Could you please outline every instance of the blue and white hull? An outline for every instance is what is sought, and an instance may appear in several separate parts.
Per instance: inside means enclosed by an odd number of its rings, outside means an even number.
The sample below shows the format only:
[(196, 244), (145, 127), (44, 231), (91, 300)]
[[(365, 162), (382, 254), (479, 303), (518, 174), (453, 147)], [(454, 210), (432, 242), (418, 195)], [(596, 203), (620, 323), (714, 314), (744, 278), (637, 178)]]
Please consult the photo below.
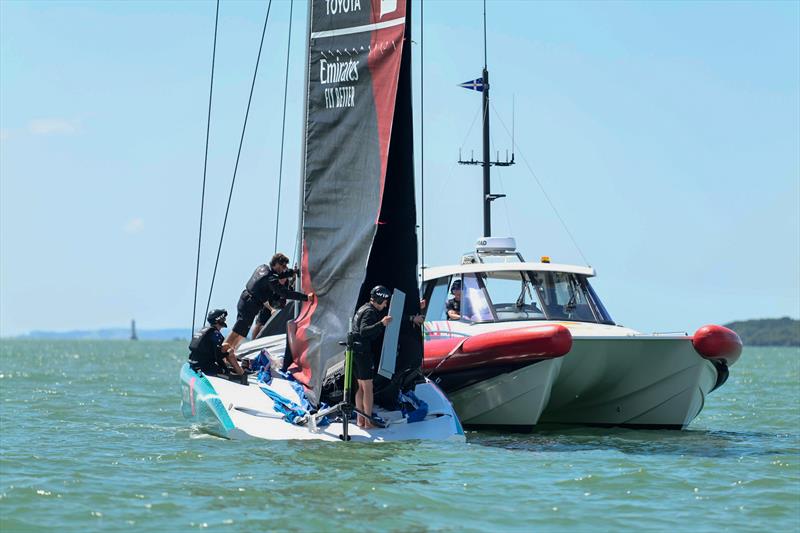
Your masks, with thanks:
[[(233, 439), (256, 438), (271, 440), (317, 440), (340, 441), (344, 425), (340, 422), (333, 422), (325, 426), (317, 425), (310, 416), (301, 424), (291, 423), (276, 407), (276, 397), (298, 406), (303, 402), (289, 381), (275, 377), (269, 385), (257, 381), (255, 375), (251, 375), (247, 386), (221, 378), (206, 375), (192, 370), (187, 363), (181, 368), (182, 408), (183, 415), (203, 430), (222, 437)], [(410, 440), (446, 440), (465, 441), (464, 431), (452, 406), (440, 389), (430, 382), (416, 385), (415, 395), (428, 405), (428, 412), (423, 420), (411, 422), (399, 411), (376, 411), (388, 424), (386, 428), (366, 430), (357, 426), (353, 419), (347, 428), (351, 441), (376, 442)]]

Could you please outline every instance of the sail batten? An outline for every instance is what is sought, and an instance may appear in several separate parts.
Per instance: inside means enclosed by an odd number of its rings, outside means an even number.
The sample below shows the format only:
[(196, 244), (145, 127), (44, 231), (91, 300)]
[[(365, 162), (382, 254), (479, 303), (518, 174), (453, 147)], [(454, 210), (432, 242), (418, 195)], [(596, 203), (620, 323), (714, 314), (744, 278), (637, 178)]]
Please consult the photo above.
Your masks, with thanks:
[(311, 34), (311, 39), (315, 39), (367, 32), (399, 25), (405, 23), (405, 17), (397, 18), (397, 19), (379, 22), (360, 26), (315, 32)]

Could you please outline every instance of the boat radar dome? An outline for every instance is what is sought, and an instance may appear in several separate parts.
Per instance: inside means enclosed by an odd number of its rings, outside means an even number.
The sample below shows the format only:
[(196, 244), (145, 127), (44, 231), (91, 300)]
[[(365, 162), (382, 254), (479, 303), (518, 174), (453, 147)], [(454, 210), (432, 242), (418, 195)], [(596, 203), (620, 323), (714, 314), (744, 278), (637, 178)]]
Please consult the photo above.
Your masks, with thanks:
[(512, 252), (516, 251), (516, 240), (512, 237), (480, 237), (476, 243), (476, 252)]

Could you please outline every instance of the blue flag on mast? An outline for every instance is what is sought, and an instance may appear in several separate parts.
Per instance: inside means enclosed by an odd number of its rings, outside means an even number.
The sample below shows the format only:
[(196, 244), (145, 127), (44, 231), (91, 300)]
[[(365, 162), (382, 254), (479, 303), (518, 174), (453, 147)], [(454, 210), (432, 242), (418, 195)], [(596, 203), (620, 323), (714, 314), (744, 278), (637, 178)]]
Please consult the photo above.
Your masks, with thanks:
[(474, 80), (469, 81), (459, 84), (459, 86), (464, 88), (482, 92), (484, 89), (484, 85), (482, 77)]

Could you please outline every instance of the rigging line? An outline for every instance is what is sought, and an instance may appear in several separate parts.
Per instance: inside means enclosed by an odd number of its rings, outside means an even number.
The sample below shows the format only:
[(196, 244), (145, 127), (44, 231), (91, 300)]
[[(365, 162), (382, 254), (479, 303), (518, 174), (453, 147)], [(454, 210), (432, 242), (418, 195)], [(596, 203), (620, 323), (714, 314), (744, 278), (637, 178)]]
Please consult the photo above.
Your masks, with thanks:
[(215, 60), (218, 24), (219, 6), (220, 2), (217, 0), (216, 5), (215, 23), (213, 44), (208, 107), (204, 162), (199, 226), (196, 265), (193, 305), (192, 328), (191, 332), (195, 331), (197, 295), (198, 291), (200, 259), (204, 210), (204, 200), (206, 185), (208, 154), (210, 131), (210, 122), (212, 106), (213, 86), (215, 67)]
[(210, 302), (213, 292), (214, 284), (226, 227), (233, 192), (235, 183), (244, 139), (257, 75), (262, 50), (268, 21), (271, 7), (272, 0), (269, 0), (261, 37), (259, 49), (255, 66), (245, 115), (232, 179), (228, 197), (226, 209), (215, 262), (214, 270), (212, 276), (206, 308), (206, 314), (210, 306)]
[(421, 221), (420, 225), (421, 237), (421, 267), (424, 275), (425, 263), (425, 203), (424, 180), (425, 159), (424, 154), (424, 23), (424, 1), (420, 1), (420, 109), (420, 152), (421, 164), (420, 168), (421, 174), (420, 178), (421, 190)]
[[(515, 150), (520, 152), (520, 155), (528, 170), (535, 180), (543, 195), (563, 227), (573, 244), (584, 261), (586, 265), (591, 265), (590, 264), (568, 227), (566, 223), (550, 198), (537, 175), (532, 168), (524, 154), (514, 140), (513, 146)], [(508, 135), (509, 131), (496, 109), (492, 106), (496, 116), (505, 130)]]
[(481, 110), (477, 109), (476, 108), (472, 121), (462, 142), (459, 148), (462, 150), (474, 126), (477, 119), (481, 112)]
[[(446, 187), (449, 183), (455, 169), (458, 165), (458, 161), (454, 161), (450, 166), (448, 170), (445, 180), (442, 181), (438, 191), (438, 197), (445, 191)], [(480, 115), (480, 110), (476, 109), (472, 122), (461, 144), (462, 149), (473, 128), (478, 116)]]
[(288, 88), (288, 80), (291, 40), (292, 28), (293, 0), (290, 0), (289, 27), (286, 60), (284, 93), (283, 114), (281, 138), (281, 145), (279, 169), (278, 190), (276, 206), (275, 240), (274, 245), (274, 253), (277, 253), (278, 232), (279, 228), (280, 205), (282, 182), (282, 171), (284, 156), (284, 147), (286, 123), (287, 96)]

